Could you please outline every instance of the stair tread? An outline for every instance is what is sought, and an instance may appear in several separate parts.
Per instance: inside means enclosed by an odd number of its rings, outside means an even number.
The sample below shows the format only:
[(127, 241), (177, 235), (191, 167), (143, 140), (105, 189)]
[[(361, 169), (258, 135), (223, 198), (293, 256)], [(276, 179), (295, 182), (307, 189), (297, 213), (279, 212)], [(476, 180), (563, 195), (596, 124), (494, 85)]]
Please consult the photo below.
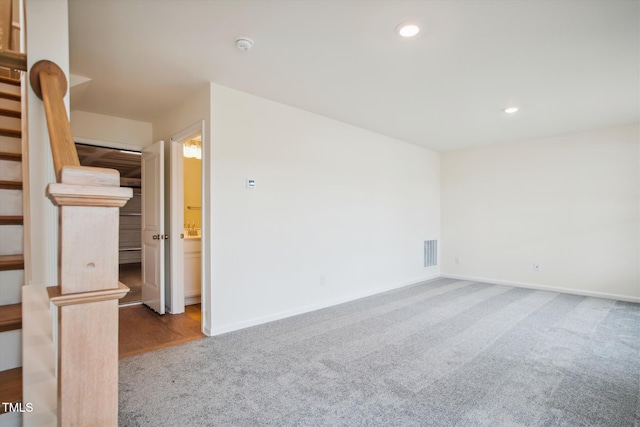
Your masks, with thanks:
[(22, 189), (23, 187), (22, 182), (20, 181), (10, 181), (0, 180), (0, 189)]
[(4, 305), (0, 306), (0, 332), (3, 332), (20, 329), (22, 328), (22, 303), (14, 304)]
[(0, 136), (12, 137), (17, 138), (21, 138), (22, 134), (21, 130), (12, 129), (0, 128)]
[(10, 109), (4, 108), (0, 108), (0, 116), (3, 116), (17, 118), (21, 118), (21, 111), (19, 110)]
[(0, 255), (0, 271), (19, 270), (24, 269), (24, 259), (23, 255)]
[(18, 79), (14, 79), (9, 77), (1, 76), (0, 77), (0, 83), (11, 84), (9, 85), (19, 86), (21, 85), (21, 81)]
[(16, 101), (21, 101), (21, 95), (8, 92), (0, 91), (0, 98)]
[(23, 216), (19, 215), (4, 215), (0, 216), (0, 225), (23, 225)]
[(23, 160), (22, 159), (22, 154), (20, 153), (6, 152), (0, 152), (0, 160), (19, 161)]
[[(15, 403), (22, 401), (22, 367), (1, 371), (0, 372), (0, 402)], [(5, 413), (4, 409), (4, 405), (0, 405), (0, 414)]]

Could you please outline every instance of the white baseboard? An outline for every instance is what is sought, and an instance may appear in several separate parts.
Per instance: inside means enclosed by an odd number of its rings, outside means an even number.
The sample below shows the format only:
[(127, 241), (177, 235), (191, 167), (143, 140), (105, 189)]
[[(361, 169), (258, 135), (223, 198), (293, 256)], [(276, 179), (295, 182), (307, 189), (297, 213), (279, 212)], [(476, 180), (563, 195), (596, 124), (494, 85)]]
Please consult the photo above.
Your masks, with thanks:
[(425, 281), (439, 278), (440, 274), (434, 274), (412, 280), (354, 294), (328, 301), (323, 302), (269, 315), (227, 325), (216, 328), (204, 328), (205, 335), (212, 336), (218, 335), (286, 318), (349, 302), (400, 288), (417, 284)]
[(201, 302), (201, 297), (199, 293), (197, 295), (193, 296), (185, 296), (185, 301), (184, 305), (186, 306), (189, 305), (200, 304)]
[(414, 285), (422, 282), (439, 278), (445, 278), (524, 288), (593, 297), (640, 303), (640, 297), (635, 297), (591, 291), (587, 291), (529, 283), (525, 283), (480, 277), (446, 274), (434, 274), (432, 275), (401, 283), (339, 298), (317, 304), (314, 304), (290, 310), (231, 324), (216, 328), (204, 328), (203, 333), (208, 336), (215, 336), (274, 321), (353, 301), (408, 286)]
[(441, 274), (440, 277), (452, 279), (486, 283), (500, 285), (547, 291), (599, 298), (611, 299), (636, 303), (640, 303), (640, 297), (636, 297), (614, 294), (591, 291), (587, 291), (568, 288), (557, 287), (530, 283), (515, 282), (503, 280), (480, 277), (448, 274)]

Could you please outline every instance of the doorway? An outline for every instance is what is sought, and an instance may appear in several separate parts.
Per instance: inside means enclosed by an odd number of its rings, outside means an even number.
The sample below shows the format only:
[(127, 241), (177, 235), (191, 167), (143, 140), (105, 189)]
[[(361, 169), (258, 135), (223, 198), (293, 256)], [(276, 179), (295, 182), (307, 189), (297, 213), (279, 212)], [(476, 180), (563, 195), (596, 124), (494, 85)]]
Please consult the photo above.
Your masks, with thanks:
[[(119, 143), (76, 138), (76, 147), (81, 165), (115, 169), (120, 172), (121, 186), (133, 188), (133, 198), (120, 210), (119, 253), (119, 280), (132, 290), (120, 301), (119, 320), (119, 353), (121, 358), (202, 338), (202, 309), (198, 298), (187, 298), (187, 308), (183, 303), (181, 314), (160, 315), (143, 304), (141, 294), (143, 261), (141, 251), (142, 219), (142, 158), (141, 147)], [(196, 220), (190, 219), (192, 228), (200, 228)]]
[(203, 293), (202, 273), (203, 267), (202, 259), (203, 187), (202, 161), (203, 141), (203, 123), (200, 122), (171, 137), (170, 156), (171, 173), (170, 188), (170, 226), (172, 238), (169, 240), (171, 265), (170, 291), (167, 296), (170, 306), (171, 313), (184, 313), (186, 307), (196, 304), (200, 304)]
[(142, 268), (141, 245), (140, 237), (141, 233), (141, 198), (142, 194), (141, 177), (141, 152), (130, 149), (121, 149), (85, 143), (76, 141), (76, 148), (81, 166), (85, 166), (115, 169), (120, 172), (120, 186), (132, 188), (133, 196), (124, 207), (120, 208), (119, 225), (119, 280), (131, 289), (120, 301), (120, 305), (141, 304)]

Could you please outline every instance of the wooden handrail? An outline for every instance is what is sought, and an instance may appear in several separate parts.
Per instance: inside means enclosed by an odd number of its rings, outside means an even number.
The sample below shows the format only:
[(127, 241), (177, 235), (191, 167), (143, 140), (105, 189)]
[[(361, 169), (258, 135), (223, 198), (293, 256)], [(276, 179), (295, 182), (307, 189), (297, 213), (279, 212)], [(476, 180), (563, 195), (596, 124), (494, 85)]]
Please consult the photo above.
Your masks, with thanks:
[(0, 50), (0, 67), (4, 67), (15, 70), (26, 71), (27, 69), (27, 61), (26, 54), (18, 52), (7, 50)]
[(63, 71), (53, 62), (46, 60), (42, 60), (34, 64), (30, 72), (30, 79), (31, 87), (39, 98), (43, 100), (48, 128), (54, 165), (57, 181), (62, 182), (60, 177), (63, 166), (80, 166), (79, 160), (73, 138), (63, 98), (67, 90), (67, 81)]

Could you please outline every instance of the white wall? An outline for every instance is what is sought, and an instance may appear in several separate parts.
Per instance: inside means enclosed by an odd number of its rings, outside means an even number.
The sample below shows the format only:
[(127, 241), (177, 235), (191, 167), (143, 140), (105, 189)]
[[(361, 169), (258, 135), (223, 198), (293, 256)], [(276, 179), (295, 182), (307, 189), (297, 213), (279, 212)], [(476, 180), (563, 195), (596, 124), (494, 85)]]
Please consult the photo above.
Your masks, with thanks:
[[(23, 425), (56, 426), (57, 422), (56, 412), (57, 408), (56, 380), (54, 375), (56, 358), (50, 320), (42, 322), (38, 315), (43, 313), (51, 319), (51, 314), (45, 301), (32, 297), (46, 295), (44, 287), (58, 285), (58, 210), (45, 195), (48, 184), (56, 182), (43, 103), (29, 87), (28, 75), (23, 77), (23, 98), (27, 104), (27, 145), (23, 144), (23, 166), (28, 172), (24, 179), (25, 222), (24, 226), (25, 252), (25, 285), (23, 289), (23, 310), (30, 314), (25, 316), (22, 327), (23, 381), (23, 402), (31, 402), (35, 411), (23, 414)], [(30, 0), (24, 2), (24, 14), (29, 20), (24, 24), (28, 70), (39, 60), (45, 59), (55, 62), (69, 77), (68, 8), (67, 0)], [(68, 112), (68, 94), (63, 101)]]
[[(170, 239), (176, 238), (183, 230), (170, 230), (170, 205), (172, 201), (170, 197), (171, 169), (170, 159), (171, 159), (170, 142), (172, 137), (199, 122), (204, 121), (204, 132), (202, 136), (202, 146), (203, 152), (202, 167), (205, 181), (210, 183), (210, 160), (206, 156), (209, 150), (209, 126), (211, 113), (210, 108), (210, 85), (206, 84), (192, 94), (183, 102), (169, 109), (153, 121), (153, 141), (165, 140), (165, 233), (170, 234)], [(172, 287), (171, 278), (171, 267), (170, 248), (168, 242), (165, 248), (166, 256), (165, 283), (165, 301), (170, 312), (181, 312), (180, 308), (176, 309), (171, 303), (172, 299), (183, 300), (182, 293), (176, 293)], [(210, 194), (205, 194), (202, 203), (202, 254), (203, 260), (210, 254), (211, 240), (210, 226), (206, 222), (204, 215), (208, 211), (210, 204)], [(211, 326), (209, 293), (205, 291), (201, 294), (202, 305), (203, 327), (206, 331), (210, 330)], [(207, 263), (204, 268), (202, 281), (206, 283), (211, 283), (211, 265)]]
[[(25, 271), (25, 279), (28, 284), (51, 286), (57, 285), (58, 277), (57, 265), (58, 257), (58, 210), (45, 195), (48, 184), (56, 181), (43, 103), (29, 87), (29, 78), (27, 74), (23, 80), (23, 95), (27, 100), (28, 127), (27, 131), (28, 143), (23, 161), (27, 165), (28, 175), (25, 179), (25, 186), (29, 190), (23, 194), (28, 202), (25, 211)], [(25, 2), (25, 16), (29, 16), (25, 34), (28, 70), (39, 60), (49, 60), (57, 64), (67, 76), (69, 75), (68, 10), (67, 0), (31, 0)], [(69, 99), (67, 94), (63, 100), (68, 113)]]
[[(439, 153), (294, 108), (212, 84), (211, 160), (213, 165), (210, 191), (213, 202), (211, 216), (213, 236), (211, 314), (213, 335), (342, 302), (438, 276), (439, 268), (423, 268), (423, 240), (439, 237), (440, 223)], [(246, 178), (256, 179), (256, 189), (244, 188)]]
[(153, 134), (153, 141), (162, 140), (169, 141), (171, 137), (192, 125), (198, 121), (202, 120), (209, 121), (210, 111), (210, 91), (209, 84), (206, 84), (186, 98), (183, 102), (175, 106), (171, 106), (166, 112), (155, 119), (152, 124)]
[(117, 142), (139, 147), (145, 147), (151, 145), (153, 133), (151, 123), (132, 120), (117, 117), (109, 116), (76, 110), (73, 110), (70, 118), (73, 137), (78, 138), (101, 141)]
[[(472, 278), (500, 283), (523, 284), (527, 286), (556, 288), (574, 293), (617, 297), (640, 302), (640, 212), (640, 168), (639, 127), (634, 125), (511, 144), (499, 144), (442, 153), (442, 270), (445, 275)], [(540, 263), (540, 272), (533, 272), (533, 263)], [(460, 257), (460, 264), (455, 264), (455, 257)]]

